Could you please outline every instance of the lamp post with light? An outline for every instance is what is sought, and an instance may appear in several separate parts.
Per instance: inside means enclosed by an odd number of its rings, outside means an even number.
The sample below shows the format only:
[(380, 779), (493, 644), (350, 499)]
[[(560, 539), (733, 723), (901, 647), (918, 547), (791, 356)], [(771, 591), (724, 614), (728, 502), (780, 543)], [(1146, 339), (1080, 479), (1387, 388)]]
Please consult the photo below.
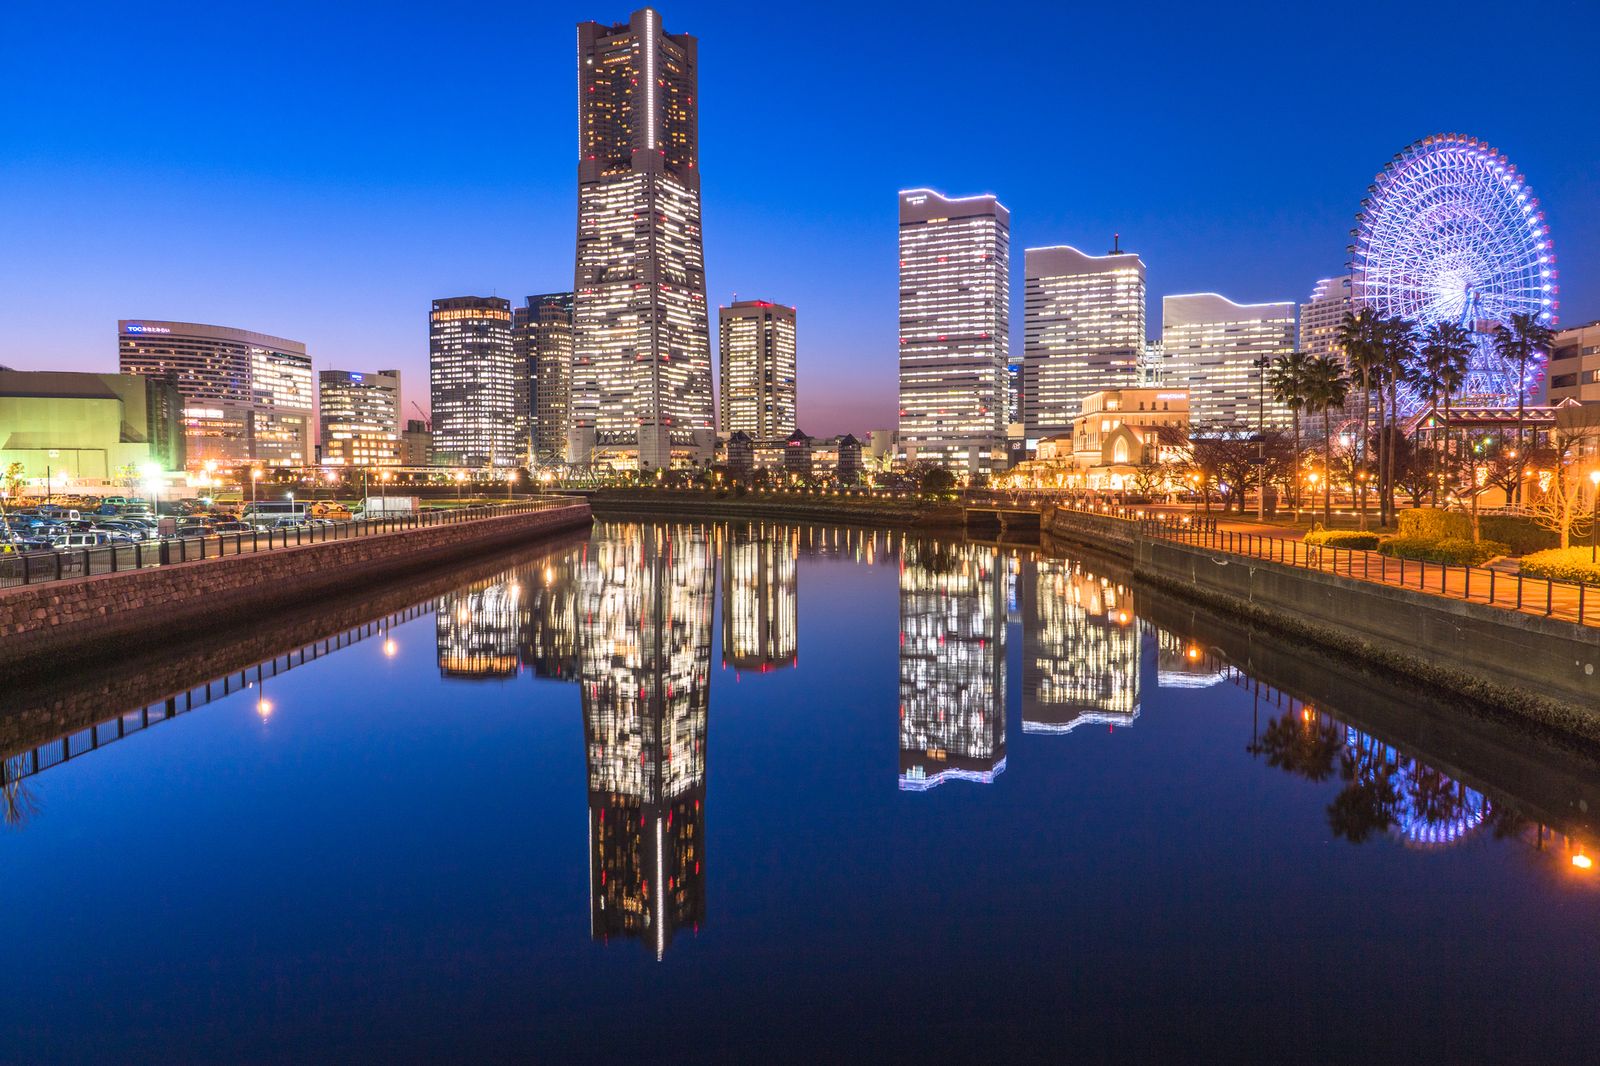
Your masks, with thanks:
[(1595, 563), (1597, 559), (1597, 551), (1600, 551), (1600, 465), (1590, 472), (1589, 477), (1591, 481), (1592, 491), (1591, 540), (1591, 564)]

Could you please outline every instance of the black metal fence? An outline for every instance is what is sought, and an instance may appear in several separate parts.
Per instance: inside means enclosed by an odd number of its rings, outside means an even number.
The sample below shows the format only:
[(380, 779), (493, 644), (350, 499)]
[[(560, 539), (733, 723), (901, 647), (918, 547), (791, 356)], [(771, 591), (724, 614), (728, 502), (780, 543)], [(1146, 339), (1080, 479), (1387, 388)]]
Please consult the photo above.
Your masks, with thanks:
[(535, 499), (455, 509), (359, 518), (347, 521), (324, 521), (278, 529), (215, 535), (170, 537), (159, 540), (122, 543), (89, 548), (0, 554), (0, 588), (30, 585), (222, 557), (461, 523), (570, 505), (573, 501), (564, 497), (543, 497)]

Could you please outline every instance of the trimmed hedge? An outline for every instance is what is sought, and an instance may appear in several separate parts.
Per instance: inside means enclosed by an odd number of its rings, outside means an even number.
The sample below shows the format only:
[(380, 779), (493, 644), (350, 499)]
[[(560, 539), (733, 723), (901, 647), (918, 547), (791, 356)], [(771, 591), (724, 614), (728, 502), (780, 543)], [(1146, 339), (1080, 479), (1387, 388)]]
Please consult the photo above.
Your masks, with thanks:
[(1468, 514), (1432, 508), (1414, 508), (1398, 512), (1399, 531), (1396, 539), (1427, 541), (1438, 541), (1454, 539), (1472, 540), (1471, 518)]
[(1552, 549), (1533, 553), (1524, 557), (1521, 563), (1521, 571), (1524, 575), (1555, 580), (1600, 584), (1600, 565), (1591, 562), (1591, 547), (1570, 547), (1566, 549)]
[(1356, 550), (1374, 550), (1378, 548), (1381, 540), (1380, 535), (1374, 532), (1315, 529), (1305, 535), (1304, 541), (1307, 545), (1332, 547)]
[(1384, 555), (1455, 565), (1479, 565), (1494, 557), (1508, 554), (1510, 548), (1502, 543), (1484, 540), (1476, 543), (1466, 538), (1455, 537), (1436, 540), (1398, 535), (1383, 538), (1378, 549)]
[(1480, 519), (1480, 532), (1484, 538), (1508, 544), (1511, 550), (1510, 554), (1521, 555), (1556, 548), (1559, 543), (1559, 536), (1555, 531), (1542, 528), (1527, 516), (1513, 515), (1482, 515)]

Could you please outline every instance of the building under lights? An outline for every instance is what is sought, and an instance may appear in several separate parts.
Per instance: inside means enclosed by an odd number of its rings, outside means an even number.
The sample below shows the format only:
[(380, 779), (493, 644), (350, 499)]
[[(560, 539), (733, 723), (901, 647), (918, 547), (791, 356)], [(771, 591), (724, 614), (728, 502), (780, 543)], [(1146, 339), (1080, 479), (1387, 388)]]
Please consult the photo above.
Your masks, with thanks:
[(1317, 282), (1308, 302), (1299, 305), (1298, 349), (1309, 356), (1316, 357), (1325, 356), (1343, 358), (1337, 338), (1343, 321), (1352, 311), (1352, 283), (1349, 275), (1321, 280)]
[(1233, 427), (1257, 428), (1259, 403), (1264, 395), (1265, 426), (1285, 430), (1291, 421), (1288, 409), (1273, 400), (1270, 389), (1262, 390), (1265, 374), (1256, 361), (1275, 359), (1294, 350), (1296, 335), (1295, 304), (1286, 302), (1241, 305), (1215, 293), (1165, 296), (1163, 300), (1162, 340), (1169, 388), (1188, 390), (1190, 414), (1195, 433)]
[(581, 23), (578, 27), (579, 158), (574, 300), (574, 356), (567, 458), (573, 462), (656, 469), (679, 462), (709, 463), (715, 446), (715, 418), (705, 282), (698, 155), (697, 40), (689, 35), (665, 33), (656, 10), (644, 7), (622, 24)]
[(323, 465), (359, 468), (401, 465), (404, 459), (400, 425), (400, 371), (384, 370), (371, 373), (324, 369), (318, 374), (321, 459)]
[(715, 569), (711, 539), (703, 527), (615, 526), (618, 536), (591, 543), (579, 566), (574, 618), (578, 620), (577, 658), (588, 775), (591, 927), (594, 938), (629, 937), (648, 943), (659, 959), (676, 931), (699, 926), (705, 911), (705, 770)]
[(558, 463), (564, 458), (568, 433), (573, 347), (573, 294), (569, 292), (528, 296), (524, 306), (513, 309), (513, 343), (519, 366), (525, 375), (528, 442), (525, 447), (536, 464)]
[(182, 396), (186, 461), (194, 469), (209, 460), (225, 465), (254, 462), (283, 466), (309, 465), (312, 457), (313, 384), (311, 360), (302, 342), (216, 325), (143, 319), (118, 322), (121, 371), (171, 380)]
[(1007, 610), (1005, 558), (990, 547), (908, 541), (902, 552), (900, 578), (900, 789), (920, 792), (953, 779), (989, 783), (1004, 770), (1006, 758), (1005, 691)]
[(1138, 386), (1146, 342), (1145, 311), (1146, 290), (1145, 266), (1137, 254), (1120, 252), (1094, 257), (1069, 246), (1026, 249), (1025, 254), (1023, 400), (1025, 433), (1031, 441), (1069, 431), (1089, 393)]
[(722, 644), (724, 664), (742, 671), (764, 672), (796, 665), (798, 620), (797, 577), (798, 530), (789, 527), (734, 523), (729, 526), (723, 553), (723, 579)]
[(1140, 631), (1129, 591), (1068, 561), (1041, 559), (1023, 568), (1021, 596), (1023, 633), (1022, 674), (1022, 728), (1024, 733), (1066, 733), (1087, 724), (1131, 726), (1139, 714)]
[(527, 393), (526, 370), (519, 366), (512, 339), (512, 315), (509, 301), (503, 298), (466, 296), (432, 301), (429, 330), (431, 412), (434, 455), (440, 463), (476, 467), (515, 467), (526, 450), (524, 425)]
[(725, 433), (743, 431), (754, 439), (783, 438), (795, 431), (797, 398), (796, 309), (764, 300), (739, 301), (719, 309), (720, 392), (720, 423)]
[(512, 678), (519, 673), (519, 617), (520, 583), (507, 577), (479, 583), (441, 597), (435, 610), (437, 663), (441, 677), (459, 680), (492, 680)]
[(1003, 467), (1010, 401), (1009, 348), (1009, 211), (992, 195), (951, 199), (931, 190), (919, 189), (899, 193), (899, 444), (906, 462), (929, 460), (959, 473), (980, 473)]

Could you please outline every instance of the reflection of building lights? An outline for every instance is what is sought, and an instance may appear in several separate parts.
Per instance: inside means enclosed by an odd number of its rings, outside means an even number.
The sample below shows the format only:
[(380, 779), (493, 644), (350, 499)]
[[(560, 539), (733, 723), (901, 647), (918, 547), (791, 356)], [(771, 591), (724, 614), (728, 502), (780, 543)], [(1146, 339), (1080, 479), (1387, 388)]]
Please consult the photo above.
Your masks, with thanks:
[(398, 647), (396, 642), (391, 638), (387, 638), (383, 644), (383, 652), (385, 656), (392, 658), (397, 654)]
[(1185, 653), (1187, 658), (1191, 661), (1198, 661), (1201, 657), (1201, 650), (1196, 646), (1191, 645), (1187, 648)]
[(1593, 860), (1588, 856), (1582, 853), (1576, 853), (1571, 858), (1572, 865), (1578, 869), (1587, 870), (1591, 869), (1593, 865)]

